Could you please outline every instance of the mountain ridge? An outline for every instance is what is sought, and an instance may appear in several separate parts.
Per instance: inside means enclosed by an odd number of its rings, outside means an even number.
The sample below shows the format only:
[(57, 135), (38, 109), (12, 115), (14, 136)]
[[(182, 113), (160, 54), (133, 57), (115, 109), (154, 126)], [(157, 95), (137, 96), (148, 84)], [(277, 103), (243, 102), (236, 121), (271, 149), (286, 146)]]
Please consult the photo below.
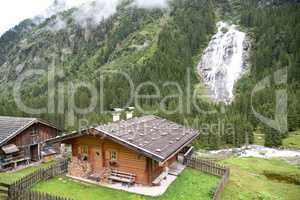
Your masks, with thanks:
[[(195, 145), (207, 148), (218, 148), (224, 146), (240, 146), (254, 140), (253, 132), (264, 132), (269, 139), (267, 146), (279, 146), (282, 140), (288, 133), (279, 131), (260, 122), (253, 114), (253, 110), (273, 120), (276, 103), (275, 91), (281, 88), (287, 92), (287, 113), (288, 131), (297, 130), (300, 126), (299, 89), (299, 33), (299, 4), (294, 1), (288, 2), (279, 0), (265, 6), (261, 6), (260, 0), (247, 1), (235, 0), (172, 0), (168, 9), (147, 9), (128, 6), (129, 1), (118, 7), (116, 13), (104, 20), (96, 26), (85, 22), (82, 27), (76, 22), (73, 16), (74, 9), (68, 10), (47, 19), (39, 25), (33, 25), (28, 21), (19, 27), (22, 31), (9, 31), (0, 38), (0, 52), (6, 52), (1, 56), (0, 75), (0, 113), (4, 115), (40, 117), (51, 121), (68, 130), (81, 127), (80, 120), (85, 119), (88, 125), (108, 122), (111, 118), (109, 114), (101, 112), (102, 108), (107, 111), (113, 108), (125, 106), (131, 95), (130, 83), (121, 73), (129, 75), (135, 86), (145, 83), (154, 83), (160, 91), (160, 98), (138, 100), (139, 105), (145, 110), (169, 119), (198, 129), (202, 133), (201, 138)], [(252, 44), (247, 73), (235, 84), (234, 101), (228, 105), (211, 103), (202, 97), (205, 87), (198, 76), (196, 66), (211, 37), (216, 31), (215, 23), (221, 19), (238, 24), (243, 31), (247, 32)], [(103, 105), (97, 104), (94, 110), (87, 114), (79, 113), (68, 104), (71, 100), (78, 108), (87, 108), (93, 95), (85, 88), (79, 88), (75, 94), (70, 93), (70, 85), (81, 82), (91, 83), (99, 92), (102, 86), (104, 93), (100, 95), (103, 99)], [(46, 112), (39, 114), (26, 113), (17, 107), (12, 88), (27, 71), (37, 72), (43, 70), (42, 74), (26, 79), (21, 85), (20, 97), (26, 105), (32, 108), (46, 108)], [(259, 82), (268, 76), (273, 81), (274, 73), (279, 70), (286, 66), (288, 77), (286, 84), (278, 86), (271, 80), (269, 87), (253, 96), (252, 92)], [(147, 95), (155, 95), (156, 90), (150, 84), (138, 92)], [(176, 82), (184, 91), (183, 98), (178, 98), (178, 88), (164, 83)], [(53, 100), (54, 108), (48, 108), (49, 98)], [(100, 76), (103, 71), (107, 73), (101, 83)], [(53, 84), (48, 94), (48, 83)], [(57, 19), (64, 21), (64, 23), (54, 23)], [(186, 82), (186, 77), (190, 77), (190, 81)], [(191, 106), (191, 99), (195, 100)], [(54, 25), (57, 29), (51, 30)]]
[[(96, 79), (95, 71), (101, 68), (112, 70), (122, 70), (130, 75), (135, 84), (150, 81), (157, 82), (161, 88), (164, 81), (177, 81), (183, 84), (182, 75), (186, 73), (186, 68), (193, 68), (192, 57), (199, 53), (199, 47), (205, 45), (208, 40), (208, 35), (214, 31), (214, 14), (213, 7), (210, 1), (175, 0), (170, 5), (169, 9), (152, 8), (148, 9), (129, 6), (132, 1), (125, 1), (117, 7), (117, 12), (96, 25), (87, 23), (82, 26), (78, 25), (73, 16), (76, 9), (67, 10), (51, 17), (18, 36), (8, 51), (8, 57), (0, 68), (1, 74), (0, 83), (0, 91), (6, 94), (4, 99), (13, 99), (12, 92), (13, 86), (19, 78), (29, 70), (49, 70), (54, 67), (64, 72), (64, 77), (54, 77), (65, 85), (67, 81), (79, 81)], [(47, 72), (41, 76), (31, 78), (22, 84), (22, 97), (26, 104), (35, 108), (46, 104)], [(110, 85), (112, 92), (108, 90), (106, 95), (107, 99), (105, 108), (121, 107), (127, 101), (129, 93), (128, 85), (124, 85), (116, 75), (111, 75), (110, 80), (106, 80)], [(56, 23), (57, 19), (66, 22), (66, 28), (55, 30), (48, 29)], [(11, 100), (12, 104), (2, 109), (2, 112), (14, 113), (8, 110), (16, 105)], [(114, 93), (121, 90), (122, 97), (116, 99)], [(167, 96), (173, 89), (167, 88), (162, 93)], [(193, 83), (197, 82), (196, 73), (193, 73)], [(88, 100), (83, 103), (79, 100), (79, 104), (86, 105)], [(7, 37), (12, 33), (8, 32), (3, 37)], [(22, 112), (17, 111), (20, 115)]]

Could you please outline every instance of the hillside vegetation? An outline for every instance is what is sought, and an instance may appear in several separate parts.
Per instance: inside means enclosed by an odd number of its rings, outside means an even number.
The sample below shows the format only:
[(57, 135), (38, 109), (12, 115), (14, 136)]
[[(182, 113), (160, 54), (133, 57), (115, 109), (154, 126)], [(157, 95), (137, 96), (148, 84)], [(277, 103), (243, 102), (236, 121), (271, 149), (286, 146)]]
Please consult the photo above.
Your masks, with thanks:
[[(52, 113), (48, 112), (39, 116), (55, 122), (63, 127), (68, 127), (66, 119), (69, 113), (74, 113), (78, 119), (88, 117), (92, 123), (106, 121), (107, 117), (99, 112), (101, 105), (96, 106), (95, 113), (83, 116), (68, 108), (69, 97), (67, 83), (71, 81), (75, 83), (81, 81), (91, 82), (98, 89), (100, 88), (99, 77), (101, 71), (110, 72), (104, 78), (104, 102), (103, 109), (107, 110), (117, 107), (123, 107), (128, 100), (130, 95), (128, 80), (117, 72), (123, 72), (128, 74), (136, 87), (140, 83), (150, 81), (158, 85), (161, 90), (161, 99), (148, 100), (139, 104), (154, 107), (168, 94), (178, 90), (172, 86), (162, 87), (163, 83), (167, 81), (176, 81), (185, 89), (187, 69), (192, 70), (192, 85), (198, 82), (192, 60), (206, 44), (215, 27), (214, 10), (212, 2), (204, 0), (199, 1), (187, 0), (189, 1), (175, 0), (170, 6), (170, 10), (158, 9), (142, 9), (128, 6), (128, 0), (120, 5), (116, 13), (96, 26), (81, 27), (76, 24), (72, 16), (73, 10), (66, 11), (50, 18), (38, 25), (29, 26), (24, 22), (13, 30), (8, 32), (2, 36), (0, 49), (5, 53), (0, 64), (1, 80), (0, 90), (2, 94), (0, 102), (0, 114), (5, 115), (27, 115), (16, 108), (12, 95), (12, 85), (27, 71), (33, 69), (53, 70), (54, 66), (57, 71), (62, 70), (64, 75), (58, 73), (49, 80), (54, 82), (55, 87), (51, 93), (64, 93), (65, 103), (63, 113), (58, 113), (56, 107)], [(40, 108), (47, 105), (48, 98), (47, 94), (48, 74), (44, 73), (26, 80), (22, 86), (22, 98), (27, 106), (35, 108)], [(76, 106), (84, 109), (89, 104), (91, 95), (83, 87), (75, 95)], [(61, 18), (67, 21), (67, 26), (57, 31), (51, 29), (51, 25)], [(143, 89), (142, 94), (154, 94), (153, 87)], [(167, 108), (176, 104), (176, 99), (171, 99), (165, 103)], [(59, 83), (64, 84), (64, 88), (58, 87)]]
[[(228, 1), (223, 1), (223, 12), (226, 17), (240, 24), (242, 29), (248, 32), (252, 44), (251, 53), (249, 61), (250, 67), (247, 72), (238, 82), (236, 86), (236, 99), (228, 108), (227, 114), (229, 122), (233, 119), (245, 119), (249, 124), (252, 130), (265, 134), (265, 146), (278, 146), (282, 145), (282, 140), (288, 136), (288, 132), (297, 130), (300, 125), (300, 108), (299, 104), (300, 68), (299, 64), (300, 56), (299, 48), (300, 42), (300, 38), (298, 33), (300, 29), (300, 5), (295, 1), (283, 1), (279, 0), (271, 1), (261, 1), (257, 0), (245, 1), (232, 0)], [(253, 110), (274, 121), (276, 113), (281, 112), (274, 126), (282, 125), (280, 128), (264, 124), (255, 116)], [(253, 94), (255, 87), (263, 83), (262, 81), (268, 82), (264, 89)], [(286, 95), (287, 99), (282, 95), (276, 99), (277, 92), (282, 92)], [(278, 130), (286, 126), (285, 119), (287, 115), (287, 130)], [(239, 122), (244, 124), (243, 129), (247, 128), (247, 123)], [(253, 142), (252, 134), (249, 142)], [(279, 106), (282, 110), (275, 111)]]
[[(239, 0), (172, 0), (168, 9), (145, 9), (129, 6), (131, 0), (125, 0), (119, 5), (115, 14), (95, 25), (86, 20), (81, 27), (72, 17), (76, 8), (59, 13), (37, 24), (30, 20), (26, 20), (0, 37), (0, 115), (32, 116), (17, 107), (13, 97), (13, 85), (18, 83), (21, 77), (31, 70), (40, 73), (22, 82), (21, 97), (27, 106), (34, 108), (50, 107), (46, 111), (35, 116), (52, 121), (68, 131), (78, 127), (81, 119), (88, 119), (88, 125), (107, 122), (112, 117), (101, 111), (124, 106), (131, 95), (129, 82), (120, 72), (129, 74), (135, 86), (149, 81), (156, 84), (160, 90), (160, 98), (144, 99), (137, 100), (143, 109), (169, 119), (199, 129), (203, 136), (195, 143), (198, 147), (215, 149), (225, 146), (238, 146), (254, 142), (253, 131), (265, 134), (265, 146), (280, 146), (289, 131), (297, 130), (300, 125), (300, 106), (298, 102), (300, 81), (299, 77), (300, 41), (299, 35), (300, 25), (300, 5), (295, 1), (272, 0), (268, 1), (253, 0), (249, 1)], [(206, 89), (196, 71), (196, 66), (200, 59), (201, 54), (215, 30), (215, 23), (221, 19), (234, 22), (247, 32), (252, 44), (249, 66), (245, 74), (236, 85), (234, 102), (229, 105), (217, 105), (201, 97), (202, 91)], [(287, 91), (287, 106), (288, 130), (283, 127), (280, 132), (261, 123), (253, 114), (253, 109), (273, 120), (276, 107), (276, 92), (281, 89)], [(74, 84), (84, 81), (90, 83), (99, 91), (103, 87), (103, 91), (100, 95), (104, 104), (97, 102), (96, 108), (87, 114), (82, 114), (68, 104), (73, 100), (78, 108), (88, 108), (92, 95), (83, 87), (79, 88), (75, 94), (70, 93), (70, 81)], [(256, 93), (251, 103), (251, 95), (255, 86), (266, 77), (270, 78), (270, 86)], [(278, 70), (287, 71), (287, 82), (275, 83), (274, 74)], [(155, 95), (157, 91), (150, 85), (146, 85), (139, 94)], [(173, 85), (163, 85), (171, 80), (179, 84), (184, 93), (183, 98), (178, 99), (178, 88)], [(191, 94), (196, 89), (196, 96), (201, 96), (195, 100), (197, 105), (190, 105)], [(282, 96), (278, 101), (284, 111), (286, 97)], [(57, 29), (61, 19), (65, 22), (65, 27)], [(176, 111), (168, 113), (161, 109), (162, 105), (167, 110)], [(48, 104), (50, 99), (54, 100), (54, 107)], [(285, 125), (284, 115), (280, 122)], [(187, 83), (186, 79), (189, 75), (191, 80)], [(48, 83), (52, 85), (48, 91)]]

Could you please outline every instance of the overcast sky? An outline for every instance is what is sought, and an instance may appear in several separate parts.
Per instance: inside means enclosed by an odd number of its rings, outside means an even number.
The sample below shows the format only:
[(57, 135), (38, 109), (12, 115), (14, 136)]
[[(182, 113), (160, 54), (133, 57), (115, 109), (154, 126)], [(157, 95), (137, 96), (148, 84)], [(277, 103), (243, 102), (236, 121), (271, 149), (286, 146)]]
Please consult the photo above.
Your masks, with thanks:
[[(53, 0), (1, 0), (0, 3), (0, 35), (4, 34), (3, 33), (11, 28), (16, 25), (23, 20), (29, 18), (31, 18), (40, 14), (50, 6), (55, 1)], [(92, 1), (90, 0), (66, 0), (68, 7), (79, 5), (85, 2)]]

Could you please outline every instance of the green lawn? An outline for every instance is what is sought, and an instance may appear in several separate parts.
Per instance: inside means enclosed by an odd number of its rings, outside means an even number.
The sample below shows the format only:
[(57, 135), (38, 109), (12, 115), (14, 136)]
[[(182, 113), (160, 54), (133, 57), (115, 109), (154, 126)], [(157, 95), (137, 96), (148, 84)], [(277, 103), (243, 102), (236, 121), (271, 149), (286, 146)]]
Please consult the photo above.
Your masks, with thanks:
[(27, 167), (27, 168), (14, 172), (8, 172), (0, 173), (0, 181), (1, 183), (5, 183), (10, 184), (20, 179), (25, 176), (30, 174), (41, 168), (45, 168), (52, 164), (54, 162), (50, 162), (48, 163), (42, 164), (38, 166)]
[(287, 138), (283, 140), (283, 146), (288, 148), (295, 149), (299, 149), (300, 151), (300, 130), (294, 132), (290, 132), (288, 137)]
[(198, 171), (191, 169), (186, 169), (176, 180), (169, 188), (163, 196), (155, 198), (142, 196), (129, 193), (106, 188), (94, 185), (80, 183), (71, 179), (66, 177), (62, 177), (62, 179), (58, 177), (52, 179), (48, 181), (37, 184), (33, 189), (33, 190), (72, 198), (75, 200), (94, 200), (98, 199), (105, 200), (168, 200), (211, 200), (211, 192), (217, 184), (219, 179), (216, 177), (202, 173)]
[(232, 158), (222, 161), (223, 165), (224, 164), (231, 167), (231, 175), (230, 180), (222, 196), (222, 200), (281, 200), (299, 200), (300, 194), (300, 185), (288, 183), (282, 179), (281, 181), (272, 179), (273, 180), (268, 179), (263, 173), (267, 171), (282, 177), (292, 177), (300, 182), (300, 168), (296, 166), (289, 164), (282, 160), (276, 159), (245, 158), (239, 158)]

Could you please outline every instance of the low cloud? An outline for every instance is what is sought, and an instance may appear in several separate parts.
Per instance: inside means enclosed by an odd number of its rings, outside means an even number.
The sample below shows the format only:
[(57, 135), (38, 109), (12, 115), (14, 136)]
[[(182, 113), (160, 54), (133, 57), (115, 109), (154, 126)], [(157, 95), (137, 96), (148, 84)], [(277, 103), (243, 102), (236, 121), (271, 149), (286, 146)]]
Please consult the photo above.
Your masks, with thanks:
[[(60, 12), (67, 10), (71, 8), (77, 7), (77, 8), (72, 15), (76, 23), (84, 28), (87, 28), (91, 26), (96, 26), (102, 21), (108, 18), (113, 15), (117, 12), (117, 6), (123, 1), (121, 0), (62, 0), (56, 0), (54, 4), (51, 6), (41, 15), (35, 20), (39, 23), (45, 19), (50, 17)], [(157, 8), (164, 9), (168, 8), (168, 0), (133, 0), (130, 6), (134, 6), (138, 8), (149, 9)], [(67, 24), (61, 17), (57, 17), (55, 22), (51, 23), (46, 29), (53, 31), (58, 31), (62, 29), (66, 28)]]
[(168, 0), (134, 0), (133, 5), (138, 7), (140, 8), (144, 8), (149, 9), (158, 8), (165, 9), (169, 7)]
[(116, 13), (118, 4), (120, 3), (120, 0), (108, 0), (110, 1), (104, 0), (98, 0), (96, 1), (91, 3), (85, 4), (81, 6), (73, 13), (73, 17), (78, 24), (84, 26), (85, 28), (88, 24), (91, 25), (96, 25), (100, 23), (101, 21), (106, 19)]
[(50, 23), (46, 28), (48, 30), (54, 32), (56, 32), (66, 28), (67, 27), (67, 23), (61, 16), (57, 16), (55, 20), (51, 22)]
[(67, 9), (67, 4), (65, 0), (55, 0), (53, 4), (43, 12), (41, 13), (42, 14), (38, 17), (45, 18), (51, 17), (51, 16), (63, 11)]

